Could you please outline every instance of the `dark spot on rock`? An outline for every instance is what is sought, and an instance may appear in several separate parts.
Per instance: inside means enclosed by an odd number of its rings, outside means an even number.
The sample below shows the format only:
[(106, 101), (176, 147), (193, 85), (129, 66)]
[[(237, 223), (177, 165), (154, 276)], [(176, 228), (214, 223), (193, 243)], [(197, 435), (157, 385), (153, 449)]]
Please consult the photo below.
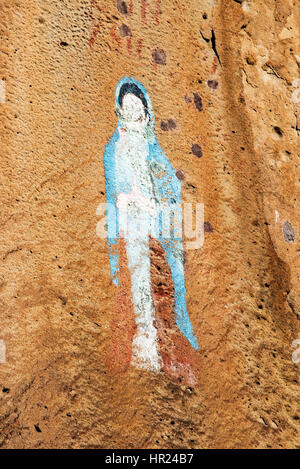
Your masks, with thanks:
[(185, 176), (183, 171), (181, 170), (177, 170), (176, 173), (177, 178), (181, 181), (185, 179), (184, 178)]
[(184, 98), (186, 103), (188, 104), (192, 102), (192, 99), (186, 94)]
[(288, 243), (294, 243), (296, 238), (294, 229), (290, 222), (286, 221), (285, 221), (282, 228), (283, 232), (283, 234), (284, 240)]
[(211, 45), (214, 52), (220, 65), (222, 65), (221, 62), (219, 55), (217, 50), (216, 37), (215, 33), (213, 29), (211, 29)]
[(204, 20), (205, 19), (206, 20), (207, 19), (207, 15), (205, 12), (202, 16)]
[(42, 17), (39, 18), (39, 23), (42, 24), (46, 23), (45, 22), (45, 19)]
[(280, 127), (276, 126), (274, 126), (273, 129), (275, 133), (281, 137), (283, 136), (283, 132)]
[(163, 122), (162, 120), (160, 125), (162, 130), (164, 131), (168, 131), (169, 129), (169, 127), (168, 122), (164, 121)]
[(161, 129), (164, 131), (172, 130), (176, 129), (176, 123), (174, 119), (168, 119), (168, 121), (161, 121)]
[(5, 387), (3, 387), (2, 392), (5, 393), (9, 393), (10, 391), (10, 389)]
[(200, 145), (198, 144), (193, 144), (192, 147), (192, 153), (196, 156), (200, 158), (201, 156), (202, 158), (202, 150)]
[(217, 89), (218, 85), (218, 81), (216, 80), (208, 80), (207, 83), (208, 87), (214, 90)]
[(171, 118), (171, 119), (168, 120), (168, 125), (170, 130), (172, 130), (176, 129), (176, 124), (175, 120)]
[(36, 431), (39, 433), (41, 433), (42, 432), (38, 424), (35, 424), (34, 426)]
[(117, 0), (117, 8), (120, 13), (127, 15), (128, 13), (128, 8), (126, 2), (122, 0)]
[(204, 36), (201, 30), (200, 29), (200, 34), (203, 40), (208, 43), (210, 42), (210, 39)]
[(209, 221), (205, 221), (204, 224), (204, 232), (211, 233), (214, 231), (213, 227)]
[(66, 41), (61, 41), (60, 44), (61, 46), (65, 47), (69, 45)]
[(152, 55), (153, 59), (156, 64), (162, 65), (166, 65), (166, 52), (162, 49), (157, 48), (153, 51)]
[(248, 56), (246, 59), (247, 64), (251, 65), (255, 65), (256, 61), (254, 57), (255, 56)]
[(66, 305), (67, 303), (67, 298), (66, 298), (63, 296), (58, 295), (58, 297), (61, 301), (63, 305)]
[(203, 105), (202, 100), (199, 94), (198, 93), (194, 93), (194, 104), (198, 111), (202, 111), (203, 109)]
[(120, 35), (123, 37), (128, 37), (132, 36), (131, 30), (126, 24), (122, 24), (119, 29), (120, 31)]

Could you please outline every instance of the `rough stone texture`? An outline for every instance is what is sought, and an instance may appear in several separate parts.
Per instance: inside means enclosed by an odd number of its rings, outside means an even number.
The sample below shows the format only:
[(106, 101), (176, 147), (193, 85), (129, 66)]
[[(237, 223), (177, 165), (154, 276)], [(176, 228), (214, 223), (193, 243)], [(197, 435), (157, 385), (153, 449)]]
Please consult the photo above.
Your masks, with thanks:
[[(1, 5), (1, 76), (6, 86), (1, 85), (1, 288), (1, 318), (0, 339), (6, 343), (6, 363), (0, 363), (0, 447), (10, 448), (300, 448), (300, 366), (292, 362), (292, 342), (300, 337), (299, 288), (299, 211), (295, 210), (299, 192), (299, 67), (300, 59), (298, 27), (300, 20), (298, 0), (166, 0), (162, 1), (46, 0), (2, 0)], [(113, 352), (111, 324), (114, 306), (106, 243), (96, 237), (96, 207), (105, 200), (103, 157), (104, 146), (115, 128), (114, 87), (123, 75), (133, 76), (143, 82), (151, 97), (155, 111), (158, 140), (175, 168), (183, 174), (183, 200), (190, 202), (205, 202), (205, 245), (198, 251), (186, 251), (187, 306), (199, 341), (198, 363), (201, 378), (195, 387), (180, 386), (165, 375), (130, 369), (124, 373), (112, 373), (109, 358)], [(196, 157), (190, 149), (196, 144), (202, 148), (202, 158)], [(176, 122), (176, 128), (162, 129), (159, 122)]]

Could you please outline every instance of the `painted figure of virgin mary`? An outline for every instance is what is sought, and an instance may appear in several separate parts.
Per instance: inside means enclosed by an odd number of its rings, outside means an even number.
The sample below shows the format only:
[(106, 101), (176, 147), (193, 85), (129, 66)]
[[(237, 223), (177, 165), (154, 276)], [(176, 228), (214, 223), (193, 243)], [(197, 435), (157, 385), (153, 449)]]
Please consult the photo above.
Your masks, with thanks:
[[(118, 121), (115, 131), (105, 149), (104, 159), (107, 207), (106, 214), (106, 224), (111, 277), (116, 290), (116, 305), (111, 327), (114, 345), (112, 355), (119, 369), (125, 369), (130, 365), (155, 372), (163, 371), (182, 382), (194, 383), (193, 360), (191, 350), (198, 350), (198, 345), (188, 313), (186, 303), (183, 244), (181, 230), (176, 228), (181, 222), (181, 184), (172, 165), (161, 149), (155, 134), (155, 124), (151, 101), (143, 85), (133, 78), (123, 77), (117, 85), (115, 92), (115, 104)], [(170, 221), (170, 230), (165, 230), (166, 220)]]

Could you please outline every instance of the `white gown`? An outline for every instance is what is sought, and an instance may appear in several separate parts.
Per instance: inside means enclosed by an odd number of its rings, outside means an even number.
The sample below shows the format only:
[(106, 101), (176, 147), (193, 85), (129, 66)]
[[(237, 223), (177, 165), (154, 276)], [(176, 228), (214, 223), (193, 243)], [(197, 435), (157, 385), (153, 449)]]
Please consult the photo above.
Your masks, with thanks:
[(128, 264), (131, 275), (131, 288), (137, 328), (133, 341), (132, 364), (137, 367), (155, 371), (159, 371), (162, 366), (162, 361), (158, 350), (157, 331), (154, 326), (155, 314), (151, 291), (149, 237), (156, 220), (156, 212), (153, 186), (147, 162), (148, 150), (148, 144), (143, 134), (143, 129), (127, 128), (126, 132), (120, 132), (120, 139), (116, 146), (116, 163), (117, 179), (124, 176), (124, 171), (131, 181), (131, 192), (127, 194), (121, 193), (117, 194), (117, 201), (120, 235), (125, 238)]

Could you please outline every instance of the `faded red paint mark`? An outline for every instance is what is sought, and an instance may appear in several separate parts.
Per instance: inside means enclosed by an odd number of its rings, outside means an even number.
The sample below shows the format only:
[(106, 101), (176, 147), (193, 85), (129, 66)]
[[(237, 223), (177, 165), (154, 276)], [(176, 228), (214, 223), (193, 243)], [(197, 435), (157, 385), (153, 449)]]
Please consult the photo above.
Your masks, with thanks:
[(133, 37), (129, 36), (125, 39), (127, 39), (127, 48), (129, 53), (131, 53), (132, 47), (132, 38)]
[(91, 5), (96, 7), (100, 12), (102, 12), (102, 8), (97, 4), (96, 0), (91, 0)]
[(94, 45), (95, 39), (94, 34), (89, 40), (89, 45), (92, 47)]
[(89, 45), (92, 47), (94, 44), (98, 34), (100, 30), (100, 28), (102, 24), (102, 20), (101, 20), (96, 24), (95, 25), (92, 34), (89, 41)]
[(160, 6), (161, 0), (156, 0), (155, 17), (156, 26), (157, 25), (159, 25), (160, 21)]
[[(92, 47), (94, 44), (101, 27), (102, 23), (102, 19), (97, 19), (93, 16), (92, 12), (90, 16), (93, 24), (93, 30), (91, 36), (89, 40), (89, 45)], [(96, 8), (100, 13), (102, 13), (102, 9), (96, 2), (96, 0), (91, 0), (91, 6)]]
[(123, 23), (119, 29), (119, 30), (121, 37), (127, 38), (126, 39), (128, 52), (131, 53), (132, 45), (132, 34), (131, 30), (127, 25)]
[(146, 12), (147, 4), (147, 0), (141, 0), (141, 14), (142, 20), (145, 24), (146, 22)]
[(111, 338), (111, 348), (107, 352), (106, 364), (112, 373), (117, 375), (122, 374), (127, 370), (131, 362), (132, 356), (132, 344), (134, 335), (136, 331), (136, 327), (134, 309), (130, 294), (131, 288), (130, 272), (127, 266), (128, 262), (127, 261), (125, 241), (122, 238), (119, 242), (120, 268), (119, 278), (120, 282), (119, 287), (116, 287), (114, 311), (112, 317), (110, 326)]
[(129, 15), (132, 15), (133, 11), (133, 0), (130, 1), (129, 10)]
[(215, 57), (213, 62), (212, 73), (213, 74), (215, 73), (217, 69), (218, 63), (217, 57)]
[(141, 59), (142, 55), (142, 48), (143, 40), (141, 39), (139, 39), (137, 45), (137, 53), (140, 59)]
[(154, 56), (155, 57), (156, 48), (155, 47), (152, 51), (152, 64), (154, 68), (155, 71), (157, 71), (158, 67), (157, 61), (156, 63)]
[[(152, 294), (155, 307), (155, 325), (157, 329), (160, 352), (163, 362), (163, 368), (168, 377), (173, 381), (179, 384), (190, 386), (196, 386), (198, 373), (197, 366), (197, 353), (177, 327), (174, 312), (174, 288), (170, 268), (163, 249), (157, 240), (150, 239), (151, 284), (152, 288)], [(162, 273), (164, 280), (162, 282)]]
[(120, 49), (122, 45), (121, 40), (117, 33), (117, 29), (116, 25), (113, 25), (110, 29), (110, 33), (112, 38), (116, 41)]

